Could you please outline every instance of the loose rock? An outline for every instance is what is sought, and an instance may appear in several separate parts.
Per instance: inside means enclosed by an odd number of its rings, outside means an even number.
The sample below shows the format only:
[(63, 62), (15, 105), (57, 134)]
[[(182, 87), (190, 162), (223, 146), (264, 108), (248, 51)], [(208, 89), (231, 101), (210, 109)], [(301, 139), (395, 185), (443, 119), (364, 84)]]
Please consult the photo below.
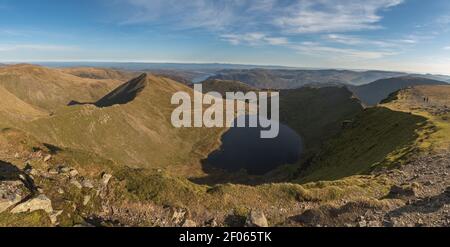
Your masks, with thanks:
[(183, 223), (182, 227), (196, 227), (197, 225), (194, 221), (190, 220), (187, 220)]
[(107, 186), (109, 182), (112, 177), (112, 175), (110, 174), (104, 173), (102, 176), (102, 184), (105, 186)]
[(43, 161), (46, 162), (47, 162), (53, 157), (50, 155), (46, 155), (48, 156), (45, 156)]
[(263, 212), (259, 211), (252, 210), (249, 215), (246, 222), (246, 226), (251, 227), (268, 227), (268, 223), (266, 218)]
[(83, 187), (77, 180), (73, 179), (69, 181), (71, 182), (70, 183), (76, 187), (77, 188), (81, 190)]
[(1, 213), (5, 211), (9, 208), (18, 203), (26, 196), (26, 189), (21, 181), (9, 181), (7, 182), (1, 182), (0, 185), (0, 213)]
[(83, 204), (84, 206), (88, 205), (89, 201), (90, 203), (91, 197), (92, 196), (87, 195), (85, 197), (84, 195)]

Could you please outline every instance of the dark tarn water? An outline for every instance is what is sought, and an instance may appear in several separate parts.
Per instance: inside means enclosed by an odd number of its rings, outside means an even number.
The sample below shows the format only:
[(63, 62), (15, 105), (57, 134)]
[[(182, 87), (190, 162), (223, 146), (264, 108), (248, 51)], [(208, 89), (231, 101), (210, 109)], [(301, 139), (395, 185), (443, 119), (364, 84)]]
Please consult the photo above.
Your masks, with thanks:
[(293, 130), (286, 125), (280, 124), (280, 132), (278, 137), (273, 139), (264, 139), (260, 138), (260, 133), (263, 128), (232, 128), (222, 136), (222, 142), (223, 144), (220, 150), (213, 152), (206, 161), (207, 164), (217, 168), (223, 169), (230, 172), (236, 172), (244, 168), (250, 175), (262, 175), (282, 165), (288, 164), (292, 164), (298, 161), (302, 152), (303, 144), (301, 137)]

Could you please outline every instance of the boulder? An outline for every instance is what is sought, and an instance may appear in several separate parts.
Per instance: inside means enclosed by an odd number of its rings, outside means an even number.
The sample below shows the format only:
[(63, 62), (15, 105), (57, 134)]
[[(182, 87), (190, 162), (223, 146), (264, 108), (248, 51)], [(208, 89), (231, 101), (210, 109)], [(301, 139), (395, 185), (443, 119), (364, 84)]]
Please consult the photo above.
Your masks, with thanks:
[(102, 176), (102, 184), (105, 186), (107, 186), (109, 182), (112, 177), (112, 175), (110, 174), (104, 173)]
[(64, 174), (67, 174), (72, 170), (68, 167), (60, 166), (59, 171), (60, 169), (60, 172)]
[(21, 204), (20, 204), (11, 210), (11, 213), (16, 213), (33, 212), (39, 210), (43, 210), (49, 214), (53, 212), (52, 203), (50, 199), (46, 196), (42, 194), (38, 196)]
[(28, 193), (27, 189), (21, 181), (6, 181), (4, 182), (0, 182), (0, 213), (4, 212), (5, 211), (9, 208), (20, 202)]
[(91, 196), (87, 195), (85, 197), (84, 195), (83, 204), (85, 206), (87, 206), (91, 199)]
[(46, 162), (48, 162), (52, 157), (52, 155), (48, 155), (46, 156), (45, 156), (43, 161)]
[(87, 179), (84, 179), (81, 184), (82, 186), (83, 187), (91, 189), (95, 187), (94, 186), (91, 180)]
[(184, 221), (186, 217), (187, 211), (183, 209), (179, 210), (175, 210), (172, 215), (172, 219), (171, 219), (173, 223), (177, 225)]
[(185, 220), (185, 221), (182, 226), (183, 227), (197, 227), (197, 225), (194, 221), (190, 220)]
[(48, 171), (49, 174), (52, 175), (58, 175), (59, 173), (60, 172), (56, 169), (52, 168), (51, 167)]
[(71, 179), (70, 182), (70, 184), (74, 185), (75, 187), (81, 190), (83, 187), (76, 179)]
[(54, 225), (57, 224), (58, 220), (57, 221), (58, 216), (60, 216), (63, 212), (63, 210), (61, 210), (53, 212), (50, 216), (51, 223)]
[(79, 172), (77, 170), (73, 169), (71, 169), (69, 173), (69, 176), (73, 178), (74, 177), (78, 176), (79, 174)]
[(254, 210), (252, 210), (247, 218), (246, 225), (248, 227), (268, 227), (268, 223), (266, 218), (263, 212)]

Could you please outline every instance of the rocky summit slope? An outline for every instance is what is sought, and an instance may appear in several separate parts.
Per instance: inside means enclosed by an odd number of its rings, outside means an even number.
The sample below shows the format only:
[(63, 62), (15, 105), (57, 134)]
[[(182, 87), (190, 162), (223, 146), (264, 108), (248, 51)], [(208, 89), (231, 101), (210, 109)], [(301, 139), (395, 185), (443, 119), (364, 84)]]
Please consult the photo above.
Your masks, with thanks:
[[(95, 105), (106, 93), (85, 105), (63, 106), (51, 116), (46, 114), (25, 119), (15, 119), (6, 115), (13, 123), (3, 122), (0, 131), (0, 226), (268, 226), (449, 226), (449, 143), (450, 137), (449, 86), (422, 86), (405, 89), (393, 94), (379, 106), (364, 110), (345, 88), (323, 88), (281, 92), (283, 108), (297, 109), (296, 116), (305, 115), (310, 117), (308, 129), (317, 121), (323, 130), (334, 129), (327, 138), (313, 146), (311, 158), (268, 174), (256, 183), (234, 183), (231, 178), (229, 182), (199, 184), (197, 178), (205, 176), (199, 161), (220, 144), (219, 139), (224, 130), (216, 129), (173, 129), (170, 124), (170, 114), (174, 107), (169, 101), (173, 92), (182, 91), (192, 94), (192, 89), (169, 79), (150, 75), (143, 75), (110, 92), (107, 104), (100, 108)], [(301, 119), (284, 114), (284, 121), (299, 132), (304, 130)], [(330, 104), (342, 106), (334, 121), (323, 120), (317, 108), (329, 109), (321, 115), (334, 116)], [(252, 179), (244, 174), (233, 174), (241, 179)], [(28, 110), (30, 103), (16, 104)], [(14, 100), (22, 100), (8, 90)], [(336, 97), (325, 97), (330, 90)], [(20, 114), (35, 116), (27, 110)], [(0, 109), (7, 109), (0, 101)], [(308, 106), (308, 98), (314, 107)]]

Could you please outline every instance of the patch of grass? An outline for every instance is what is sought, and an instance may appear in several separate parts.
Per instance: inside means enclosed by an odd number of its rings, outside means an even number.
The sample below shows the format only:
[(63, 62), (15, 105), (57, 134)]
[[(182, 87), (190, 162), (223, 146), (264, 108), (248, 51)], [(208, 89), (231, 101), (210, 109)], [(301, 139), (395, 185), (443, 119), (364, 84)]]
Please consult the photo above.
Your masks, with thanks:
[(51, 226), (51, 222), (50, 219), (46, 213), (46, 212), (45, 212), (41, 210), (29, 213), (25, 213), (15, 214), (5, 213), (5, 212), (0, 214), (0, 227), (47, 227)]

